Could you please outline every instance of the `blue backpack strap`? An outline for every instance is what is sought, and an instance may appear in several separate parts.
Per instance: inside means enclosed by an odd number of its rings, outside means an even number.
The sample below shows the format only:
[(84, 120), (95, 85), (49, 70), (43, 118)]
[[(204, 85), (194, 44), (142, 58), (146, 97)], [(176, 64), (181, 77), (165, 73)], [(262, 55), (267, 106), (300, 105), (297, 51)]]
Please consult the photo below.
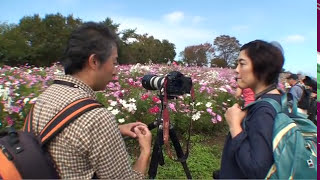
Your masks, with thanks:
[[(281, 98), (281, 102), (282, 106), (281, 105), (282, 111), (283, 112), (289, 111), (288, 110), (288, 93), (284, 94)], [(292, 101), (293, 101), (292, 106), (292, 114), (294, 115), (298, 115), (297, 106), (297, 102), (294, 98)]]
[[(264, 99), (259, 99), (249, 104), (242, 109), (242, 110), (246, 110), (257, 103), (262, 102), (268, 102), (273, 106), (276, 111), (277, 114), (281, 112), (282, 112), (282, 108), (279, 103), (275, 100), (270, 98), (262, 98)], [(246, 116), (242, 122), (242, 127), (244, 130), (246, 126), (245, 124), (246, 120)]]
[[(281, 98), (281, 105), (275, 100), (271, 98), (266, 98), (260, 99), (249, 104), (245, 107), (244, 106), (243, 110), (247, 109), (251, 106), (259, 102), (263, 101), (268, 102), (274, 107), (277, 112), (277, 113), (282, 112), (287, 112), (288, 110), (288, 95), (286, 92)], [(295, 100), (293, 100), (292, 114), (297, 115), (297, 104)]]
[(276, 113), (284, 112), (284, 106), (282, 106), (275, 100), (271, 98), (263, 98), (265, 99), (260, 99), (260, 101), (264, 101), (269, 103), (273, 106), (276, 111)]

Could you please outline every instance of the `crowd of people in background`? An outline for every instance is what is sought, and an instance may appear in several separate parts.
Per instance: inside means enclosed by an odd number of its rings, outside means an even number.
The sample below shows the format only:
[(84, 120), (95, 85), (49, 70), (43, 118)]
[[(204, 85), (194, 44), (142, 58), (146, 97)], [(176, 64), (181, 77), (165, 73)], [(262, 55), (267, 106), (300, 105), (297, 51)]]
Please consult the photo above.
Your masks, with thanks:
[[(282, 93), (288, 93), (289, 105), (292, 107), (293, 102), (297, 102), (298, 112), (307, 115), (310, 120), (317, 124), (317, 116), (316, 118), (317, 112), (317, 84), (316, 80), (309, 76), (305, 76), (300, 74), (288, 73), (283, 75), (283, 78), (279, 78), (278, 89), (282, 91)], [(240, 99), (243, 101), (243, 105), (245, 106), (253, 102), (254, 102), (254, 92), (250, 88), (242, 89), (238, 87), (236, 90), (235, 97)]]

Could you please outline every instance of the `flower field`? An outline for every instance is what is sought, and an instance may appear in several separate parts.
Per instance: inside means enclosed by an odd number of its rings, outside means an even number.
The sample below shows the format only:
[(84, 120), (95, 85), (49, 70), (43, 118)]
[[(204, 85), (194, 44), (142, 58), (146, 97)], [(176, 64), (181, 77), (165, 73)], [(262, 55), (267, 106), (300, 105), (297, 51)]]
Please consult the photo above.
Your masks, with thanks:
[[(154, 74), (160, 76), (164, 75), (172, 71), (179, 71), (188, 77), (192, 78), (193, 84), (195, 91), (195, 102), (193, 103), (189, 94), (184, 95), (168, 101), (168, 106), (170, 114), (170, 119), (174, 126), (180, 138), (186, 139), (190, 120), (192, 120), (192, 130), (190, 154), (187, 162), (193, 178), (200, 179), (211, 179), (212, 171), (219, 169), (223, 142), (228, 129), (223, 115), (226, 108), (230, 106), (237, 101), (233, 95), (236, 84), (234, 71), (229, 69), (190, 67), (159, 65), (143, 65), (138, 64), (134, 65), (118, 66), (118, 76), (114, 77), (114, 81), (108, 84), (105, 91), (96, 93), (98, 100), (114, 115), (119, 124), (138, 121), (148, 124), (156, 120), (159, 115), (160, 107), (160, 101), (156, 91), (149, 91), (143, 88), (141, 84), (142, 77), (147, 74)], [(47, 88), (56, 76), (63, 74), (63, 68), (57, 64), (50, 67), (39, 68), (26, 65), (21, 67), (14, 67), (4, 66), (0, 68), (0, 111), (1, 129), (9, 125), (14, 125), (17, 129), (23, 126), (24, 120), (30, 108), (37, 101), (37, 96)], [(157, 178), (162, 179), (178, 179), (185, 178), (185, 174), (181, 165), (171, 160), (165, 155), (165, 166), (159, 166)], [(139, 146), (136, 141), (130, 139), (125, 141), (132, 159), (134, 159)], [(185, 141), (181, 139), (180, 142), (185, 149)], [(156, 130), (151, 132), (155, 134)]]
[[(209, 132), (215, 129), (216, 125), (223, 121), (223, 116), (225, 108), (231, 105), (236, 101), (233, 96), (236, 83), (234, 79), (234, 70), (214, 68), (185, 67), (179, 66), (151, 65), (146, 66), (138, 64), (135, 65), (118, 66), (118, 76), (114, 77), (114, 81), (108, 84), (105, 91), (97, 93), (98, 100), (105, 105), (108, 110), (117, 117), (118, 124), (137, 121), (141, 121), (147, 124), (153, 122), (158, 117), (160, 110), (160, 100), (157, 94), (159, 91), (149, 91), (143, 88), (141, 84), (142, 77), (147, 74), (153, 74), (162, 76), (172, 71), (179, 71), (188, 77), (192, 78), (193, 85), (195, 89), (195, 103), (192, 102), (190, 94), (186, 94), (169, 101), (170, 119), (181, 130), (185, 129), (190, 119), (194, 120), (193, 127), (194, 132)], [(37, 96), (49, 86), (55, 76), (63, 74), (63, 68), (58, 65), (44, 68), (31, 67), (26, 65), (22, 67), (15, 67), (3, 66), (0, 70), (0, 96), (1, 100), (0, 107), (0, 111), (1, 127), (14, 124), (18, 129), (22, 127), (24, 119), (32, 104), (36, 102)]]

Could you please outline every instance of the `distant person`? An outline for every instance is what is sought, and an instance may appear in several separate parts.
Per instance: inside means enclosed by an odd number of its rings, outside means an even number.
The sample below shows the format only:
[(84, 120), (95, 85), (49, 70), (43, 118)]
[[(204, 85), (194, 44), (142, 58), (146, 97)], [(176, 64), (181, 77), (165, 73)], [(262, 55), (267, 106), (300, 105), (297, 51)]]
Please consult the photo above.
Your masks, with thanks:
[[(291, 74), (287, 77), (287, 81), (288, 83), (291, 87), (289, 90), (288, 95), (289, 93), (288, 99), (289, 97), (289, 106), (292, 106), (293, 100), (297, 103), (300, 101), (303, 94), (304, 88), (302, 84), (300, 83), (299, 78), (297, 74)], [(304, 108), (299, 108), (302, 110), (300, 111), (305, 113), (306, 109)]]
[(317, 84), (316, 80), (315, 80), (308, 76), (304, 76), (306, 77), (301, 81), (304, 83), (306, 90), (306, 91), (310, 93), (309, 97), (305, 97), (310, 101), (305, 101), (308, 102), (307, 107), (307, 111), (308, 119), (310, 119), (312, 121), (317, 125)]
[(168, 59), (167, 64), (169, 67), (171, 64), (171, 63), (170, 59)]
[(249, 88), (242, 89), (238, 87), (237, 86), (235, 97), (238, 98), (243, 98), (244, 102), (244, 106), (246, 106), (251, 103), (255, 101), (254, 94), (254, 92)]

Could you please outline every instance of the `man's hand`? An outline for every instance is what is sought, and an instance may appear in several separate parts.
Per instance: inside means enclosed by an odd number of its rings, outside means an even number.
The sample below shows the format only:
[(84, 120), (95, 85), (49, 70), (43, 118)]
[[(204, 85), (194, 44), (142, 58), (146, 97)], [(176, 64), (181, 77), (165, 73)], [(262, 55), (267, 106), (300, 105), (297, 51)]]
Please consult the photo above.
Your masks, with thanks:
[(147, 126), (143, 126), (139, 125), (139, 126), (134, 127), (134, 132), (136, 133), (138, 142), (139, 142), (140, 148), (140, 154), (138, 159), (133, 167), (133, 169), (142, 173), (143, 174), (145, 174), (148, 167), (150, 155), (151, 153), (151, 145), (152, 135), (150, 131)]
[(136, 126), (134, 129), (134, 131), (136, 134), (137, 135), (140, 147), (140, 151), (146, 154), (150, 154), (151, 150), (151, 145), (152, 135), (150, 131), (147, 126)]
[(131, 123), (120, 125), (119, 124), (120, 133), (124, 136), (128, 136), (134, 138), (138, 137), (137, 136), (135, 132), (134, 133), (134, 128), (137, 126), (143, 126), (147, 127), (147, 125), (143, 123), (139, 122), (133, 122), (135, 123)]

